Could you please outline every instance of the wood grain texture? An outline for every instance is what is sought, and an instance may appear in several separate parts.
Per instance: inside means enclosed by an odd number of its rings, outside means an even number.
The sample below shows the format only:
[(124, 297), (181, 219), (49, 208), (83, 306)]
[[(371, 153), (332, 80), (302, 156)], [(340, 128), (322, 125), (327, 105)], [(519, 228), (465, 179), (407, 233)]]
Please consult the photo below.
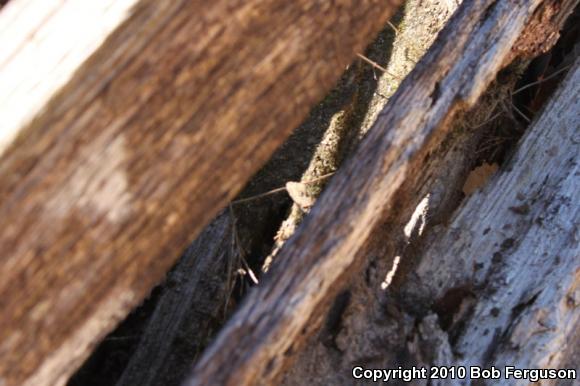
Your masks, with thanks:
[(231, 214), (226, 210), (211, 222), (187, 250), (176, 266), (168, 275), (163, 293), (160, 297), (141, 337), (137, 348), (118, 382), (116, 386), (130, 386), (134, 385), (147, 386), (179, 384), (189, 371), (191, 363), (186, 360), (195, 358), (202, 350), (202, 342), (206, 342), (215, 324), (223, 315), (228, 299), (237, 251), (233, 239)]
[[(477, 288), (480, 295), (462, 329), (453, 350), (455, 357), (445, 365), (486, 366), (515, 366), (519, 368), (561, 368), (568, 359), (564, 353), (579, 342), (571, 340), (580, 323), (580, 207), (580, 169), (578, 162), (580, 151), (580, 60), (577, 60), (568, 77), (547, 105), (538, 120), (532, 124), (513, 157), (483, 190), (469, 199), (459, 210), (446, 232), (426, 250), (413, 280), (429, 286), (432, 299), (441, 299), (454, 288)], [(514, 384), (504, 379), (500, 384)]]
[(129, 15), (132, 8), (139, 0), (108, 0), (89, 2), (82, 0), (20, 0), (11, 2), (0, 13), (0, 84), (0, 114), (2, 118), (0, 134), (0, 154), (45, 105), (60, 87), (64, 86), (78, 68)]
[[(307, 113), (311, 105), (323, 96), (347, 65), (382, 26), (395, 7), (395, 2), (374, 0), (329, 2), (291, 1), (164, 1), (142, 0), (134, 4), (126, 21), (117, 27), (66, 84), (17, 135), (0, 158), (0, 249), (4, 255), (0, 263), (0, 382), (4, 385), (62, 385), (97, 341), (159, 282), (188, 242), (223, 207)], [(62, 2), (51, 13), (67, 12), (70, 2)], [(34, 10), (35, 0), (25, 2)]]
[(384, 211), (391, 206), (393, 197), (405, 179), (419, 172), (416, 168), (426, 149), (445, 132), (447, 123), (459, 109), (472, 106), (510, 55), (513, 44), (541, 1), (471, 1), (462, 5), (426, 56), (402, 84), (385, 108), (353, 157), (335, 177), (297, 233), (282, 249), (269, 277), (252, 293), (197, 364), (187, 386), (212, 384), (229, 385), (271, 384), (288, 363), (290, 358), (320, 321), (319, 315), (340, 287), (341, 280), (356, 263), (355, 257)]
[[(514, 175), (508, 183), (498, 185), (495, 191), (489, 193), (491, 197), (498, 197), (497, 210), (505, 209), (510, 203), (508, 197), (499, 201), (499, 194), (493, 195), (500, 189), (513, 187), (531, 199), (530, 205), (537, 205), (528, 213), (518, 213), (518, 209), (528, 204), (512, 200), (512, 205), (506, 208), (517, 215), (532, 216), (537, 215), (535, 223), (526, 231), (513, 233), (516, 245), (504, 258), (501, 269), (497, 266), (488, 270), (491, 280), (496, 281), (498, 295), (486, 297), (477, 305), (464, 333), (456, 346), (465, 356), (464, 361), (473, 363), (487, 359), (501, 366), (517, 366), (521, 368), (562, 368), (570, 359), (564, 351), (580, 344), (573, 336), (580, 326), (580, 214), (578, 203), (580, 199), (579, 140), (578, 134), (580, 127), (580, 72), (577, 62), (575, 72), (568, 82), (537, 124), (533, 132), (523, 145), (517, 161), (531, 159), (535, 161), (510, 173)], [(544, 179), (527, 179), (529, 167), (542, 171)], [(484, 326), (490, 328), (495, 339), (501, 339), (498, 347), (487, 339)], [(487, 349), (488, 359), (472, 349), (476, 344)]]

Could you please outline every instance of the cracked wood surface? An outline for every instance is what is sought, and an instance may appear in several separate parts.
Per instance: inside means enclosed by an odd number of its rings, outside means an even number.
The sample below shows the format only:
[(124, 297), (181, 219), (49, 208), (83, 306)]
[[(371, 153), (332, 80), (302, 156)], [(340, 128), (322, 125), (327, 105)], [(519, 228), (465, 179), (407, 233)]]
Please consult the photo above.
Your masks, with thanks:
[(276, 380), (293, 354), (320, 322), (319, 316), (332, 297), (340, 288), (340, 281), (356, 263), (355, 257), (384, 211), (392, 204), (392, 199), (404, 179), (416, 172), (426, 149), (445, 132), (446, 124), (459, 109), (472, 106), (511, 54), (510, 50), (540, 1), (504, 2), (477, 1), (462, 5), (426, 56), (404, 82), (381, 114), (354, 156), (335, 177), (297, 233), (283, 248), (270, 274), (248, 298), (195, 367), (187, 385), (219, 384), (224, 385), (268, 384)]
[[(299, 1), (163, 1), (143, 0), (95, 3), (94, 12), (77, 12), (88, 4), (81, 1), (20, 0), (11, 2), (0, 12), (0, 29), (12, 45), (1, 53), (0, 101), (16, 101), (18, 109), (3, 118), (3, 153), (0, 157), (0, 249), (4, 255), (0, 262), (0, 385), (62, 385), (91, 349), (128, 311), (142, 300), (176, 260), (183, 248), (244, 184), (339, 77), (344, 68), (384, 24), (397, 5), (390, 1), (342, 1), (338, 3)], [(78, 26), (98, 20), (104, 22), (86, 36), (76, 32)], [(7, 71), (25, 64), (31, 71)], [(57, 56), (48, 60), (47, 51)]]
[[(445, 365), (512, 366), (519, 368), (560, 368), (567, 363), (566, 350), (579, 344), (574, 335), (580, 325), (580, 206), (580, 170), (579, 166), (580, 144), (580, 59), (578, 59), (568, 76), (524, 137), (515, 154), (484, 189), (469, 199), (458, 211), (448, 230), (423, 253), (424, 258), (408, 281), (407, 286), (423, 283), (431, 299), (440, 299), (455, 288), (470, 287), (478, 294), (477, 303), (470, 305), (464, 300), (472, 312), (462, 323), (457, 341), (452, 344), (453, 354), (436, 360)], [(493, 384), (515, 384), (504, 378)]]

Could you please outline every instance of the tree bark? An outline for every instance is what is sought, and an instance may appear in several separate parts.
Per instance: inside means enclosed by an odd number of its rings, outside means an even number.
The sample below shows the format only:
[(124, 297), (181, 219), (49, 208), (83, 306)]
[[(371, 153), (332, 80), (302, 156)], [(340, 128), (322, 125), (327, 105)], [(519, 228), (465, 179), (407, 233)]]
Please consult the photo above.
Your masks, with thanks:
[[(22, 31), (1, 57), (1, 101), (14, 99), (22, 110), (34, 114), (6, 115), (7, 127), (0, 167), (0, 216), (3, 221), (0, 248), (7, 256), (0, 262), (0, 300), (3, 312), (0, 316), (0, 379), (5, 385), (28, 384), (62, 384), (99, 339), (158, 283), (189, 240), (223, 207), (307, 113), (309, 107), (322, 97), (352, 58), (380, 28), (395, 8), (395, 3), (346, 1), (334, 6), (327, 3), (267, 1), (263, 2), (135, 1), (98, 3), (95, 12), (74, 20), (82, 24), (113, 10), (106, 28), (93, 30), (89, 37), (78, 36), (70, 23), (80, 2), (50, 2), (35, 0), (9, 3), (0, 15), (0, 25), (6, 31)], [(49, 71), (10, 72), (26, 63), (29, 68), (43, 61), (47, 50), (53, 50), (58, 59), (46, 63)], [(72, 36), (80, 39), (80, 44), (62, 52), (63, 40)], [(41, 15), (36, 26), (28, 23), (27, 14)], [(39, 96), (21, 91), (42, 88)], [(53, 81), (50, 76), (66, 78), (65, 82)]]
[(471, 107), (505, 63), (510, 61), (523, 45), (512, 47), (542, 1), (525, 1), (517, 4), (488, 1), (478, 1), (462, 5), (431, 50), (404, 82), (386, 107), (352, 159), (335, 177), (298, 232), (281, 250), (269, 278), (253, 292), (196, 366), (188, 385), (221, 384), (267, 384), (273, 382), (288, 363), (288, 357), (299, 348), (311, 331), (319, 325), (322, 311), (340, 287), (340, 282), (358, 263), (355, 258), (383, 213), (393, 205), (393, 199), (404, 180), (419, 175), (423, 159), (428, 151), (443, 135), (456, 112)]

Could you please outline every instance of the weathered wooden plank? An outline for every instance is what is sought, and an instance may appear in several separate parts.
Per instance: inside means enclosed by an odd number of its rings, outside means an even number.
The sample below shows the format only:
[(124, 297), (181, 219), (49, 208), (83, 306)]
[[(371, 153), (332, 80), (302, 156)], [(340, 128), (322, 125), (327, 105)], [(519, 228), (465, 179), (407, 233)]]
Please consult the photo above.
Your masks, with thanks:
[[(65, 82), (52, 82), (42, 98), (32, 97), (28, 105), (25, 93), (16, 92), (22, 79), (30, 74), (7, 71), (11, 63), (19, 63), (21, 51), (30, 54), (36, 43), (24, 39), (21, 49), (2, 50), (0, 83), (12, 85), (0, 100), (18, 95), (26, 108), (13, 120), (3, 116), (3, 122), (12, 122), (0, 163), (0, 250), (4, 253), (0, 263), (0, 382), (6, 385), (62, 384), (97, 341), (162, 278), (184, 247), (266, 159), (308, 112), (309, 106), (323, 96), (358, 50), (378, 31), (395, 8), (395, 2), (373, 0), (332, 3), (300, 1), (173, 1), (142, 0), (118, 3), (116, 17), (109, 20), (115, 28), (103, 28), (107, 38), (96, 52), (91, 52), (104, 37), (96, 34), (62, 55), (67, 67), (75, 69), (73, 78)], [(0, 27), (11, 26), (8, 15), (46, 12), (41, 25), (20, 29), (39, 38), (38, 56), (30, 55), (26, 58), (42, 66), (44, 48), (64, 44), (87, 19), (77, 19), (65, 34), (53, 32), (56, 27), (69, 27), (70, 19), (57, 17), (66, 13), (74, 17), (79, 1), (53, 2), (30, 0), (10, 2), (0, 15)], [(79, 54), (83, 58), (93, 53), (80, 69), (66, 59)], [(37, 79), (29, 83), (31, 93), (45, 85)], [(98, 18), (107, 8), (108, 1), (93, 17)], [(42, 71), (43, 78), (56, 73)], [(64, 84), (57, 96), (53, 92)]]
[[(560, 368), (570, 359), (564, 354), (567, 348), (579, 343), (572, 340), (580, 322), (580, 253), (578, 232), (580, 228), (580, 169), (578, 162), (580, 151), (580, 60), (577, 61), (567, 78), (545, 108), (539, 119), (533, 123), (513, 157), (482, 191), (471, 197), (459, 211), (444, 234), (425, 250), (423, 259), (406, 287), (419, 283), (432, 300), (443, 299), (456, 288), (470, 288), (479, 295), (476, 301), (465, 299), (465, 306), (472, 309), (469, 317), (461, 321), (462, 326), (451, 358), (436, 358), (443, 365), (496, 366), (503, 371), (504, 366), (515, 366), (521, 369)], [(503, 378), (498, 384), (513, 384), (513, 380)]]
[(269, 277), (251, 294), (236, 315), (197, 364), (187, 385), (221, 384), (226, 385), (270, 384), (288, 362), (288, 354), (298, 349), (310, 331), (318, 325), (320, 312), (340, 287), (340, 281), (355, 264), (355, 257), (384, 210), (390, 207), (394, 196), (404, 179), (420, 173), (416, 170), (426, 149), (445, 131), (446, 124), (458, 109), (472, 106), (503, 64), (513, 55), (511, 48), (540, 1), (505, 2), (475, 1), (463, 5), (439, 37), (437, 42), (393, 96), (351, 161), (338, 173), (298, 232), (282, 249)]

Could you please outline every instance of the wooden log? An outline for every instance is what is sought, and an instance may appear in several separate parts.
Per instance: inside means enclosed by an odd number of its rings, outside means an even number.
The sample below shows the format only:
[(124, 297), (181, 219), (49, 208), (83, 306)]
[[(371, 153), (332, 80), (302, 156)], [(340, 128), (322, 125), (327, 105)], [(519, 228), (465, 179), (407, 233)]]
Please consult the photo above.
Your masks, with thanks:
[(512, 47), (527, 22), (542, 2), (531, 0), (518, 2), (477, 1), (462, 5), (430, 51), (392, 97), (352, 159), (335, 177), (297, 233), (282, 249), (268, 279), (252, 293), (197, 364), (187, 386), (212, 384), (229, 385), (269, 384), (273, 382), (308, 335), (320, 322), (320, 314), (334, 294), (340, 289), (340, 281), (357, 262), (355, 257), (384, 211), (392, 205), (392, 199), (404, 180), (420, 172), (416, 170), (429, 147), (445, 132), (446, 124), (459, 109), (472, 106), (504, 63), (513, 56)]
[[(580, 323), (580, 257), (579, 242), (580, 210), (577, 204), (580, 200), (578, 159), (580, 142), (580, 60), (577, 59), (567, 78), (526, 134), (513, 157), (481, 192), (474, 195), (459, 211), (445, 232), (424, 251), (422, 261), (405, 286), (409, 289), (419, 283), (426, 297), (440, 303), (462, 288), (465, 296), (462, 307), (471, 310), (468, 317), (457, 321), (458, 329), (450, 358), (436, 358), (440, 365), (495, 366), (503, 371), (505, 366), (534, 369), (561, 368), (571, 359), (565, 355), (567, 349), (579, 344), (573, 338)], [(499, 384), (513, 384), (504, 378)]]
[[(3, 122), (7, 122), (0, 165), (0, 249), (5, 254), (0, 263), (0, 383), (4, 385), (63, 384), (93, 346), (108, 331), (157, 284), (185, 246), (233, 195), (305, 116), (310, 106), (324, 95), (349, 62), (378, 31), (395, 8), (395, 2), (367, 1), (316, 2), (300, 1), (172, 1), (137, 0), (98, 2), (93, 13), (75, 12), (88, 5), (82, 1), (11, 1), (0, 14), (0, 25), (4, 38), (19, 30), (11, 46), (0, 55), (0, 101), (16, 99), (23, 112), (3, 115)], [(106, 21), (85, 38), (77, 30), (94, 19)], [(8, 71), (22, 65), (39, 67), (39, 71)], [(46, 52), (57, 55), (43, 67)], [(110, 19), (103, 15), (108, 11), (115, 13)], [(43, 89), (39, 98), (34, 91)]]

